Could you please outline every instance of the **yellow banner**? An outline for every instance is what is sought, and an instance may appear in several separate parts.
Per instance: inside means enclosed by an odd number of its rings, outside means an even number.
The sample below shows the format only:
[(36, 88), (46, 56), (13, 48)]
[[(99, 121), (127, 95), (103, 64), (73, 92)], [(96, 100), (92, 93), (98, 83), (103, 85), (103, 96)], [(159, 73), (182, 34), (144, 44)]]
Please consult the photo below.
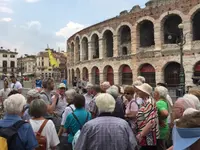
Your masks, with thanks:
[(48, 52), (49, 56), (49, 60), (52, 67), (57, 67), (58, 69), (59, 65), (60, 64), (56, 61), (56, 57), (55, 59), (53, 55), (52, 56), (52, 52), (49, 48)]

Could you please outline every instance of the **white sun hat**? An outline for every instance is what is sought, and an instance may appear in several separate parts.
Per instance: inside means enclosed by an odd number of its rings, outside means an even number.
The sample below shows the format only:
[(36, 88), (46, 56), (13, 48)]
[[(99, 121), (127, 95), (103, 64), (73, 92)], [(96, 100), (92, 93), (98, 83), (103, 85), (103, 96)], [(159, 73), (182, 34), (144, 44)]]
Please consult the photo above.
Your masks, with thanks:
[(145, 83), (139, 86), (135, 86), (137, 89), (149, 95), (153, 94), (152, 93), (152, 88), (149, 84)]

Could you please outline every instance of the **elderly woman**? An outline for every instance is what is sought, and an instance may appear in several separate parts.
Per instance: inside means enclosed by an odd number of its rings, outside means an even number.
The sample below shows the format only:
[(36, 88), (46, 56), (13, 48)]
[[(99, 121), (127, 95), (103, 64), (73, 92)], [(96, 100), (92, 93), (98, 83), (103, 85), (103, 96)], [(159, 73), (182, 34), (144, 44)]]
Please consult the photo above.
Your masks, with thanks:
[(101, 86), (101, 91), (102, 93), (106, 93), (106, 90), (111, 86), (109, 82), (107, 81), (106, 81), (102, 83)]
[(137, 103), (134, 98), (134, 93), (135, 95), (134, 88), (131, 86), (129, 86), (125, 88), (124, 93), (126, 100), (127, 98), (128, 103), (126, 104), (125, 117), (128, 121), (131, 126), (132, 129), (135, 134), (136, 130), (136, 116), (138, 112), (138, 107)]
[(137, 139), (142, 150), (154, 150), (158, 148), (156, 148), (157, 142), (158, 137), (159, 139), (159, 134), (158, 119), (156, 107), (154, 104), (154, 102), (152, 103), (148, 100), (151, 99), (152, 89), (152, 88), (149, 84), (145, 83), (140, 86), (136, 86), (138, 96), (141, 98), (142, 98), (143, 102), (142, 106), (139, 108), (137, 116), (137, 122), (136, 120), (137, 126)]
[(159, 126), (160, 137), (159, 137), (157, 145), (157, 150), (166, 150), (166, 146), (165, 144), (169, 134), (169, 127), (167, 119), (170, 114), (171, 110), (171, 106), (169, 102), (167, 100), (167, 90), (166, 88), (162, 86), (159, 86), (155, 88), (154, 95), (154, 99), (156, 100), (156, 104), (158, 112)]
[(100, 113), (99, 117), (96, 118), (86, 123), (83, 127), (77, 142), (75, 146), (75, 150), (134, 150), (137, 145), (137, 143), (135, 138), (131, 129), (126, 121), (120, 118), (114, 117), (112, 115), (113, 110), (114, 112), (115, 104), (115, 100), (110, 94), (105, 93), (98, 95), (96, 98), (96, 103), (98, 107)]
[(87, 111), (85, 109), (85, 99), (83, 95), (77, 94), (76, 94), (73, 100), (75, 108), (77, 108), (74, 111), (67, 116), (66, 121), (64, 127), (67, 132), (68, 130), (68, 142), (69, 148), (67, 149), (71, 150), (72, 148), (72, 142), (74, 138), (74, 136), (78, 130), (80, 130), (87, 121), (91, 120), (91, 114)]
[(42, 136), (46, 137), (47, 141), (47, 146), (46, 144), (47, 150), (54, 150), (59, 143), (59, 140), (56, 131), (54, 123), (50, 120), (47, 120), (43, 117), (47, 111), (47, 106), (43, 100), (41, 99), (35, 99), (35, 100), (31, 102), (29, 110), (30, 114), (32, 117), (29, 121), (32, 127), (34, 132), (37, 133), (43, 124), (44, 126), (44, 127), (41, 133)]
[[(12, 149), (22, 150), (20, 149), (30, 150), (34, 150), (38, 145), (38, 143), (35, 136), (31, 126), (30, 124), (23, 121), (22, 121), (21, 117), (24, 105), (26, 104), (26, 101), (24, 96), (20, 94), (14, 94), (7, 98), (4, 102), (4, 108), (6, 115), (5, 115), (3, 120), (0, 120), (0, 128), (15, 126), (21, 124), (21, 125), (18, 129), (18, 136), (16, 139), (16, 144), (14, 145), (10, 145), (8, 146)], [(16, 147), (11, 147), (14, 146)]]
[(112, 95), (116, 102), (114, 111), (113, 112), (113, 116), (118, 117), (124, 119), (124, 114), (125, 116), (124, 112), (123, 103), (120, 96), (119, 92), (119, 88), (118, 87), (113, 85), (114, 86), (111, 86), (108, 90), (107, 88), (106, 93), (110, 94), (111, 95)]
[(64, 133), (64, 125), (66, 121), (67, 116), (75, 110), (75, 107), (73, 103), (73, 100), (76, 94), (76, 91), (73, 89), (69, 89), (69, 90), (65, 92), (66, 97), (68, 104), (64, 111), (62, 115), (62, 119), (60, 128), (58, 134), (58, 135), (60, 138), (60, 150), (64, 150), (68, 148), (68, 145), (66, 141), (67, 141), (67, 135), (68, 134)]
[(24, 111), (23, 109), (24, 113), (22, 117), (23, 120), (29, 120), (31, 117), (29, 113), (29, 111), (30, 103), (34, 100), (40, 98), (40, 92), (39, 94), (38, 90), (34, 89), (32, 89), (28, 91), (27, 94), (27, 103), (24, 107)]

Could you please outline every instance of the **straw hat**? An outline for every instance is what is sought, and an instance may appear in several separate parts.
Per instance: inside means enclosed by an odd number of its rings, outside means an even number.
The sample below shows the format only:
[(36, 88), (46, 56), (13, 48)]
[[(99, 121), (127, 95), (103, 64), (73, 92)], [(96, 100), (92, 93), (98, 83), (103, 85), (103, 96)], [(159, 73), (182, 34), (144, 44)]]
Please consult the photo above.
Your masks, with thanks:
[(145, 83), (139, 86), (135, 86), (137, 89), (149, 95), (151, 95), (152, 92), (152, 88), (149, 84)]

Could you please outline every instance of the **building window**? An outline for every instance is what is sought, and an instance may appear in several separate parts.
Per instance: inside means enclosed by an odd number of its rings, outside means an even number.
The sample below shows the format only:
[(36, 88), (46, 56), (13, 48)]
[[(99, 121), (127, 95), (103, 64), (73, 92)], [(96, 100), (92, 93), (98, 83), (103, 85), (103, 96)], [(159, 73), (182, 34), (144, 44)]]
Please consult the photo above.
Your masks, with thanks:
[(7, 54), (3, 54), (3, 57), (7, 57)]
[(44, 62), (42, 62), (42, 68), (44, 66)]
[(15, 58), (15, 55), (10, 55), (10, 58)]
[(3, 67), (7, 67), (7, 61), (3, 61)]
[(15, 62), (13, 61), (11, 61), (11, 66), (10, 64), (11, 68), (15, 68)]

